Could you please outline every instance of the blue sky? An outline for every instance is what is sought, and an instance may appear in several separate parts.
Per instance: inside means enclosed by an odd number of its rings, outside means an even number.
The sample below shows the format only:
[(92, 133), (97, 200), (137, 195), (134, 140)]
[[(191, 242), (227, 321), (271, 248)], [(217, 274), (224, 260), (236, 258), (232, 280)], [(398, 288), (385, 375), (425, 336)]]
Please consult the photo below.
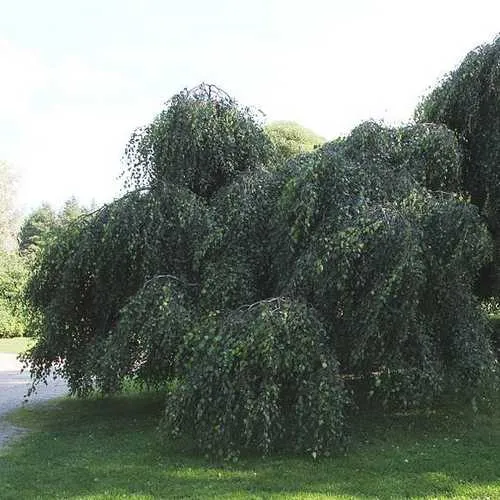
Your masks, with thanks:
[(329, 139), (346, 133), (360, 121), (372, 118), (392, 123), (408, 121), (418, 100), (448, 71), (454, 68), (471, 48), (493, 39), (500, 30), (500, 1), (424, 0), (308, 0), (197, 1), (140, 0), (38, 0), (0, 1), (0, 159), (8, 161), (19, 174), (18, 204), (25, 212), (46, 200), (57, 207), (74, 194), (84, 203), (108, 201), (120, 194), (121, 155), (133, 129), (150, 121), (170, 96), (185, 87), (190, 88), (203, 81), (218, 84), (242, 103), (263, 109), (269, 120), (288, 119), (297, 121)]

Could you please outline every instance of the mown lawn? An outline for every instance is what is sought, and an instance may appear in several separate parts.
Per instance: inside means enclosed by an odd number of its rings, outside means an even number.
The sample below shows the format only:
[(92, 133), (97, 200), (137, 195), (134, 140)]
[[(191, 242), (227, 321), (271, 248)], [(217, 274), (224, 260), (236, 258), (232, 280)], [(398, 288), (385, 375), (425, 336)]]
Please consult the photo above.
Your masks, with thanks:
[(157, 425), (161, 415), (163, 398), (156, 394), (130, 394), (126, 396), (82, 401), (68, 399), (21, 410), (10, 416), (12, 423), (33, 430), (8, 448), (0, 450), (0, 499), (86, 499), (231, 498), (260, 499), (390, 498), (500, 498), (500, 411), (473, 419), (461, 412), (404, 415), (389, 417), (359, 416), (352, 430), (353, 437), (347, 454), (320, 460), (305, 457), (247, 457), (236, 463), (216, 463), (198, 455), (185, 443), (162, 444), (158, 438)]
[(20, 353), (26, 350), (30, 346), (33, 341), (30, 337), (15, 337), (13, 338), (0, 338), (0, 353)]

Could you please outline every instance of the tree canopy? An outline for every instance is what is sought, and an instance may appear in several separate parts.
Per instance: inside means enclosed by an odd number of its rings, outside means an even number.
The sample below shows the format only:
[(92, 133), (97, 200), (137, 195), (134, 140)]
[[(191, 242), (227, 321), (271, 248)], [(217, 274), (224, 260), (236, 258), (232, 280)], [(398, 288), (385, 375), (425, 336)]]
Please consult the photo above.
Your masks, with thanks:
[(350, 135), (284, 161), (276, 153), (255, 113), (212, 86), (204, 85), (173, 97), (151, 125), (134, 133), (127, 148), (127, 185), (136, 187), (124, 197), (59, 229), (55, 238), (39, 252), (27, 290), (37, 342), (25, 358), (31, 362), (35, 383), (46, 378), (52, 365), (66, 377), (75, 394), (117, 391), (129, 377), (151, 386), (170, 387), (161, 428), (168, 436), (193, 435), (201, 449), (218, 456), (232, 457), (249, 448), (266, 453), (292, 447), (295, 451), (328, 454), (345, 443), (347, 410), (369, 404), (401, 409), (430, 405), (446, 392), (477, 400), (494, 379), (495, 362), (491, 349), (487, 319), (472, 291), (478, 271), (491, 257), (491, 239), (477, 208), (462, 195), (462, 153), (455, 135), (443, 125), (422, 123), (392, 129), (373, 122), (362, 123)]
[(185, 90), (174, 96), (164, 109), (149, 126), (135, 131), (126, 149), (129, 168), (128, 185), (160, 187), (166, 182), (187, 188), (199, 196), (208, 198), (222, 186), (228, 184), (239, 172), (255, 167), (265, 165), (271, 157), (272, 149), (269, 141), (260, 127), (258, 113), (250, 108), (244, 108), (222, 90), (213, 85), (203, 84), (189, 91)]
[(495, 242), (494, 265), (489, 271), (483, 274), (483, 292), (487, 295), (500, 293), (500, 36), (491, 43), (483, 45), (470, 52), (457, 69), (448, 74), (441, 84), (424, 99), (417, 109), (416, 114), (417, 121), (443, 124), (456, 133), (463, 153), (463, 161), (462, 190), (470, 195), (472, 203), (476, 205), (485, 219)]

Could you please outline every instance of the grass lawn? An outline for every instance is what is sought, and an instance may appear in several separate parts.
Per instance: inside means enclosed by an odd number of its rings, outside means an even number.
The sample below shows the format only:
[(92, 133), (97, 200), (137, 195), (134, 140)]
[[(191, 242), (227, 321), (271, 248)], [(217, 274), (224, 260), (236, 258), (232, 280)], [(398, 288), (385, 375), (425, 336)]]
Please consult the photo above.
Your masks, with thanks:
[(32, 339), (27, 337), (17, 337), (13, 338), (0, 338), (0, 353), (20, 353), (27, 349), (30, 345), (31, 347)]
[[(9, 417), (14, 424), (29, 428), (33, 431), (0, 452), (0, 499), (156, 499), (160, 498), (239, 499), (416, 498), (500, 498), (500, 411), (473, 419), (457, 412), (449, 414), (436, 412), (429, 415), (404, 415), (393, 417), (359, 418), (353, 429), (353, 437), (348, 454), (321, 460), (299, 457), (244, 458), (232, 464), (216, 463), (195, 454), (186, 443), (160, 444), (156, 428), (163, 406), (163, 397), (153, 394), (130, 394), (126, 396), (82, 401), (67, 399), (20, 410)], [(389, 424), (391, 431), (382, 431)]]

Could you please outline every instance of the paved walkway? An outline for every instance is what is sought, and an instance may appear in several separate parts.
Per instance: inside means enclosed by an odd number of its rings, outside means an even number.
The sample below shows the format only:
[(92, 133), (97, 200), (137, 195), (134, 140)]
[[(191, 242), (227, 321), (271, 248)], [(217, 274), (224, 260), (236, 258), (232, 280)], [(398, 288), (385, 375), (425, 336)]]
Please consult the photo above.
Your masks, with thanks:
[(64, 381), (60, 379), (54, 380), (50, 379), (47, 386), (40, 384), (37, 389), (37, 393), (30, 397), (26, 403), (25, 396), (30, 385), (30, 380), (29, 373), (21, 373), (22, 364), (16, 358), (16, 354), (4, 353), (0, 353), (0, 447), (6, 443), (10, 438), (23, 431), (17, 428), (5, 421), (4, 416), (11, 411), (24, 405), (31, 405), (63, 395), (67, 393), (67, 387)]

